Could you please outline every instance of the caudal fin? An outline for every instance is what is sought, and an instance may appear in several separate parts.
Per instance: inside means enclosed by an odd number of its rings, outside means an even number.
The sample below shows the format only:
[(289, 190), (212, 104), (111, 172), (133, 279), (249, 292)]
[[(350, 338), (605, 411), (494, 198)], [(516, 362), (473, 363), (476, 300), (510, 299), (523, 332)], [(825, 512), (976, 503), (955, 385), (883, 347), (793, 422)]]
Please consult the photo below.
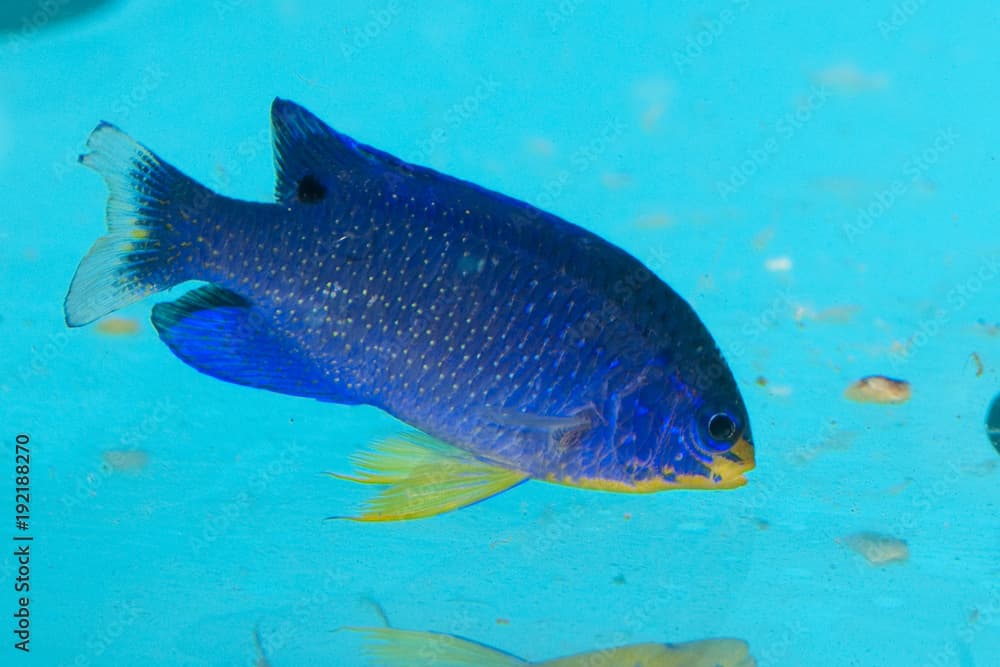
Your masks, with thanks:
[(98, 172), (110, 188), (106, 216), (109, 233), (98, 239), (78, 267), (64, 303), (66, 323), (72, 327), (83, 326), (109, 313), (194, 276), (184, 275), (183, 268), (190, 243), (182, 243), (192, 234), (191, 223), (205, 216), (200, 212), (210, 204), (214, 194), (159, 158), (112, 124), (102, 123), (91, 134), (87, 143), (90, 152), (80, 156), (80, 162)]

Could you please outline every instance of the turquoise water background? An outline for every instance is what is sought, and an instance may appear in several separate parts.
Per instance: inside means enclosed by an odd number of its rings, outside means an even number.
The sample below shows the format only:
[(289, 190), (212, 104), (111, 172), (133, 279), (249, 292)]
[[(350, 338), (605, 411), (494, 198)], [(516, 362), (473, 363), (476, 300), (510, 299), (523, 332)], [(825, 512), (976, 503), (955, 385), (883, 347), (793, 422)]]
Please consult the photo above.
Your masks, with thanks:
[[(395, 627), (458, 633), (534, 660), (636, 641), (683, 641), (716, 636), (743, 637), (762, 666), (1000, 665), (1000, 459), (984, 435), (983, 416), (1000, 383), (997, 139), (1000, 8), (995, 3), (843, 2), (826, 5), (724, 1), (614, 4), (614, 9), (579, 0), (528, 3), (216, 1), (116, 3), (61, 23), (57, 13), (0, 35), (0, 438), (2, 442), (0, 540), (14, 535), (14, 437), (31, 437), (31, 653), (13, 650), (13, 547), (0, 563), (0, 663), (7, 665), (253, 665), (255, 625), (272, 665), (360, 665), (358, 639), (336, 627), (379, 624), (377, 601)], [(74, 161), (91, 129), (102, 119), (115, 123), (185, 172), (229, 196), (267, 201), (273, 190), (268, 110), (275, 95), (292, 99), (362, 142), (529, 201), (595, 231), (644, 261), (696, 307), (732, 365), (751, 413), (759, 466), (738, 491), (618, 495), (530, 483), (474, 507), (420, 522), (364, 525), (323, 519), (355, 507), (366, 491), (321, 475), (349, 471), (348, 454), (401, 425), (373, 408), (329, 405), (230, 385), (197, 373), (173, 357), (148, 324), (152, 301), (176, 298), (187, 285), (118, 313), (142, 323), (137, 336), (66, 329), (61, 306), (74, 269), (104, 227), (105, 185)], [(873, 372), (909, 380), (914, 396), (903, 405), (857, 404), (842, 396), (849, 383)], [(906, 540), (907, 561), (874, 567), (842, 541), (862, 530)], [(139, 471), (117, 471), (101, 462), (107, 450), (142, 450), (149, 462)]]

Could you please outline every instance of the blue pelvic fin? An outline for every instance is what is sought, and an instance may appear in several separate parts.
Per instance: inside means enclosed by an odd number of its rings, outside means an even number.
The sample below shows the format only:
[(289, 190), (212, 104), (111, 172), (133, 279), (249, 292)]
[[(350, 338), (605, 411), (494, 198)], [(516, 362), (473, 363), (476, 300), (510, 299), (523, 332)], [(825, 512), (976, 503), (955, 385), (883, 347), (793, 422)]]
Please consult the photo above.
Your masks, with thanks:
[(291, 101), (275, 98), (271, 108), (274, 160), (277, 178), (275, 197), (280, 204), (319, 204), (348, 181), (364, 177), (402, 178), (412, 173), (416, 168), (382, 151), (357, 142), (333, 129), (307, 110)]
[(362, 451), (351, 457), (358, 472), (355, 476), (329, 473), (332, 477), (362, 483), (388, 486), (380, 494), (367, 502), (360, 516), (335, 517), (367, 522), (406, 520), (433, 516), (468, 506), (505, 491), (527, 480), (528, 474), (484, 461), (469, 453), (420, 432), (411, 432), (374, 443), (371, 451)]
[(176, 356), (200, 372), (233, 383), (296, 396), (310, 397), (325, 401), (348, 403), (360, 402), (330, 379), (299, 350), (294, 340), (274, 329), (270, 320), (241, 295), (217, 286), (209, 285), (192, 290), (176, 301), (160, 303), (153, 307), (152, 321), (161, 338)]
[(98, 172), (106, 182), (109, 192), (106, 214), (108, 233), (96, 241), (77, 269), (64, 303), (66, 324), (71, 327), (83, 326), (107, 314), (187, 279), (178, 267), (184, 266), (183, 227), (189, 227), (197, 212), (213, 203), (216, 195), (159, 158), (151, 151), (111, 124), (101, 122), (88, 138), (87, 148), (91, 151), (79, 157), (80, 162)]

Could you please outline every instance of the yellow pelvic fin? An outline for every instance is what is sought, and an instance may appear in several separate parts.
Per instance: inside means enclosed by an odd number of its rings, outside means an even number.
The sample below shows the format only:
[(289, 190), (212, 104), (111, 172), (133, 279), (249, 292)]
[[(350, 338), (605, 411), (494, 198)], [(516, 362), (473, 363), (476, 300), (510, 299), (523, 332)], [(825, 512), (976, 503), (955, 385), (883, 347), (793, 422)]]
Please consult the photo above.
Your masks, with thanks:
[(642, 643), (579, 654), (537, 663), (538, 667), (756, 667), (756, 661), (749, 654), (749, 648), (746, 642), (736, 639), (708, 639), (678, 644)]
[(365, 484), (388, 485), (381, 493), (366, 502), (360, 515), (355, 517), (337, 517), (360, 521), (392, 521), (430, 517), (467, 506), (504, 491), (526, 480), (528, 476), (524, 473), (481, 461), (473, 455), (419, 432), (413, 432), (375, 442), (370, 451), (359, 452), (350, 458), (357, 471), (355, 475), (328, 474), (333, 477)]
[(391, 628), (371, 627), (348, 627), (343, 629), (363, 634), (366, 640), (364, 652), (374, 664), (386, 667), (398, 666), (405, 667), (431, 666), (452, 667), (515, 667), (530, 664), (520, 658), (479, 643), (451, 635), (441, 633), (399, 630)]

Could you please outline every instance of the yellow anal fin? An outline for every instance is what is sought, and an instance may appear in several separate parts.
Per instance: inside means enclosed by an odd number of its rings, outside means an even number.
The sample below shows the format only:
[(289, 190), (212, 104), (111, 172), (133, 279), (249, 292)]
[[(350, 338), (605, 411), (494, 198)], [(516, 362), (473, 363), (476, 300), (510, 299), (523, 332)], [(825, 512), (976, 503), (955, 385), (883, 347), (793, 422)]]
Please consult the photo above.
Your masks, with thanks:
[(389, 667), (393, 666), (410, 667), (426, 666), (459, 667), (516, 667), (530, 664), (515, 656), (482, 644), (455, 636), (441, 633), (399, 630), (391, 628), (367, 627), (348, 627), (343, 629), (364, 634), (366, 641), (364, 652), (371, 660), (372, 664)]
[(358, 472), (354, 475), (327, 473), (336, 478), (367, 484), (387, 485), (381, 493), (365, 503), (361, 515), (352, 517), (335, 517), (359, 521), (393, 521), (430, 517), (467, 506), (502, 492), (528, 479), (527, 474), (481, 461), (472, 455), (421, 433), (408, 433), (374, 443), (371, 450), (357, 453), (351, 459)]
[(750, 654), (748, 644), (741, 640), (724, 638), (701, 640), (678, 644), (642, 643), (573, 655), (537, 663), (538, 667), (756, 667), (756, 662)]

